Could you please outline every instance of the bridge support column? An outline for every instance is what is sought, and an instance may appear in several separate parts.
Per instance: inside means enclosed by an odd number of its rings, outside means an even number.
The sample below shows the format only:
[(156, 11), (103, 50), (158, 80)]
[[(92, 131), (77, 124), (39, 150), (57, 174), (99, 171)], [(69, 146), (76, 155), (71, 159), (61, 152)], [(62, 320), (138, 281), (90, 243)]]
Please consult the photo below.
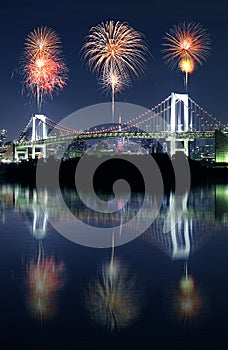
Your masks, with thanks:
[(27, 160), (29, 155), (29, 151), (28, 147), (24, 146), (26, 147), (23, 147), (23, 149), (18, 149), (15, 145), (14, 156), (14, 160), (18, 161), (19, 159), (19, 154), (23, 155), (23, 157), (22, 158)]
[(32, 146), (32, 159), (35, 159), (35, 149), (36, 147), (34, 143)]
[(171, 137), (170, 140), (170, 155), (173, 156), (175, 154), (176, 150), (176, 141), (175, 137)]
[(46, 153), (46, 146), (45, 144), (42, 148), (43, 158), (46, 158), (47, 154)]
[(25, 159), (28, 159), (29, 151), (28, 147), (26, 148)]
[(172, 93), (171, 96), (171, 108), (170, 125), (170, 130), (171, 132), (175, 132), (176, 128), (176, 98), (174, 93)]
[(32, 134), (31, 141), (35, 141), (36, 139), (36, 117), (34, 114), (32, 117)]
[(17, 148), (15, 146), (14, 157), (15, 161), (18, 161), (19, 160)]
[(184, 139), (184, 152), (186, 156), (189, 156), (189, 140), (188, 139)]

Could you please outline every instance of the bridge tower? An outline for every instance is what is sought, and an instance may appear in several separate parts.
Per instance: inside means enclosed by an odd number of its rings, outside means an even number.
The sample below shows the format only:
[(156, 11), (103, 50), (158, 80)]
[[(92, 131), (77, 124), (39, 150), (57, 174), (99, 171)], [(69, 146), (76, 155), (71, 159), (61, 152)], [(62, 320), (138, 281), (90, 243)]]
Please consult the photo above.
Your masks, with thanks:
[[(31, 149), (32, 160), (33, 159), (35, 159), (38, 155), (42, 154), (42, 158), (46, 158), (46, 145), (41, 141), (47, 139), (48, 135), (48, 129), (46, 121), (46, 117), (45, 115), (37, 114), (33, 114), (24, 132), (24, 133), (27, 132), (27, 142), (29, 139), (29, 143), (25, 144), (16, 144), (14, 150), (14, 159), (18, 160), (19, 158), (19, 154), (23, 154), (23, 159), (28, 159), (29, 155), (29, 150)], [(41, 142), (38, 141), (40, 140)]]
[[(171, 106), (170, 125), (170, 129), (171, 133), (182, 132), (187, 132), (189, 128), (189, 113), (188, 98), (188, 94), (171, 93)], [(171, 155), (175, 154), (177, 148), (176, 147), (176, 141), (175, 137), (171, 137), (171, 144), (170, 151)], [(188, 156), (188, 140), (184, 138), (184, 150), (186, 155)]]
[[(33, 114), (32, 119), (32, 134), (31, 141), (34, 142), (38, 140), (42, 140), (47, 139), (47, 130), (46, 117), (45, 115), (37, 114)], [(32, 146), (32, 159), (35, 159), (36, 153), (36, 147), (34, 143)], [(42, 148), (43, 158), (46, 158), (46, 145), (43, 145)]]
[(37, 140), (46, 139), (47, 139), (47, 129), (46, 120), (46, 116), (44, 115), (33, 114), (32, 119), (32, 134), (31, 141), (33, 142)]

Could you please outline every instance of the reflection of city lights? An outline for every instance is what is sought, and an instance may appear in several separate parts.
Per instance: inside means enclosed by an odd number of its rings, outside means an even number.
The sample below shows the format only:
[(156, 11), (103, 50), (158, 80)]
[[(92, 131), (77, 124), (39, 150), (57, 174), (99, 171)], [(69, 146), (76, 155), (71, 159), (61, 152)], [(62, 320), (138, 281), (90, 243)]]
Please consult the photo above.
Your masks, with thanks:
[(128, 326), (136, 317), (139, 311), (139, 307), (136, 296), (134, 292), (135, 288), (135, 278), (128, 278), (128, 274), (126, 268), (120, 264), (119, 260), (113, 259), (110, 264), (106, 264), (102, 266), (101, 274), (94, 284), (90, 284), (86, 300), (86, 304), (91, 317), (94, 320), (109, 330), (112, 331)]
[(43, 257), (40, 248), (38, 256), (37, 261), (30, 262), (27, 268), (27, 277), (26, 284), (29, 290), (29, 295), (28, 302), (29, 308), (32, 314), (42, 320), (44, 318), (49, 318), (53, 316), (55, 312), (55, 293), (63, 287), (63, 275), (64, 267), (63, 262), (56, 263), (53, 257)]

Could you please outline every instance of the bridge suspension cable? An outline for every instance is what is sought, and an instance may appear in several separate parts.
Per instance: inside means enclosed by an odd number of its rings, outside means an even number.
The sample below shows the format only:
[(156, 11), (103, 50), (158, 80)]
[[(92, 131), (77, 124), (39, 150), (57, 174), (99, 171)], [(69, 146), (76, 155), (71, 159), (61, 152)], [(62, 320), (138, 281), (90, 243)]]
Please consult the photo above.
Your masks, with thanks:
[[(150, 125), (146, 124), (147, 132), (156, 130), (155, 120), (157, 120), (160, 125), (160, 131), (164, 129), (163, 131), (170, 131), (165, 129), (166, 128), (170, 125), (170, 114), (169, 112), (172, 106), (172, 94), (153, 107), (125, 122), (121, 123), (121, 131), (126, 132), (135, 127), (138, 127), (150, 122)], [(185, 102), (179, 99), (178, 94), (175, 100), (175, 104), (179, 104), (177, 110), (177, 124), (181, 124), (181, 102), (187, 107), (190, 115), (188, 127), (189, 131), (202, 131), (203, 128), (216, 128), (221, 127), (226, 128), (226, 125), (224, 124), (189, 97), (188, 98), (189, 104), (186, 106)], [(60, 124), (53, 120), (45, 116), (45, 120), (40, 120), (40, 122), (45, 124), (49, 128), (57, 130), (60, 132), (78, 136), (78, 135), (83, 134), (92, 135), (90, 134), (118, 132), (120, 125), (119, 123), (104, 128), (104, 125), (101, 129), (91, 130), (85, 130), (83, 131), (70, 128)], [(34, 115), (33, 115), (18, 138), (20, 142), (26, 133)], [(39, 115), (35, 116), (39, 121)], [(155, 119), (161, 116), (161, 119)], [(149, 125), (151, 129), (148, 130)], [(152, 122), (154, 123), (152, 128)]]
[(25, 134), (28, 128), (28, 127), (32, 120), (32, 117), (31, 117), (23, 130), (20, 134), (17, 141), (19, 142)]
[[(197, 108), (201, 111), (201, 114), (202, 112), (204, 116), (205, 114), (209, 119), (213, 120), (213, 124), (211, 124), (211, 126), (214, 125), (212, 126), (218, 125), (216, 126), (221, 126), (225, 128), (226, 128), (226, 125), (219, 120), (203, 108), (193, 100), (189, 97), (189, 101)], [(196, 114), (198, 116), (202, 116), (198, 113), (198, 115)], [(205, 120), (206, 120), (205, 116), (204, 119)]]

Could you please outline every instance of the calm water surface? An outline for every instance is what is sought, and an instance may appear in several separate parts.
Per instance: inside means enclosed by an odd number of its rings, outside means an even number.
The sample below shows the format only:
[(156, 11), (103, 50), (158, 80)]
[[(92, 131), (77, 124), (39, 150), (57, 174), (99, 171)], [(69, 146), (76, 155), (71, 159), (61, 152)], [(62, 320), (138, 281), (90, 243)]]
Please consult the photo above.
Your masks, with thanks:
[[(184, 193), (177, 198), (172, 192), (163, 196), (161, 208), (156, 219), (144, 233), (129, 243), (112, 248), (92, 248), (71, 242), (55, 230), (48, 220), (69, 220), (61, 211), (55, 199), (55, 192), (46, 190), (45, 197), (53, 205), (48, 213), (44, 214), (41, 208), (34, 188), (13, 184), (0, 184), (0, 278), (1, 282), (0, 295), (0, 343), (5, 350), (19, 345), (26, 349), (86, 349), (94, 348), (111, 349), (136, 346), (142, 349), (184, 348), (193, 349), (221, 348), (227, 339), (228, 321), (228, 184), (217, 183), (193, 188), (188, 195)], [(82, 205), (76, 192), (72, 189), (64, 189), (64, 198), (72, 213), (87, 224), (108, 227), (119, 224), (121, 216), (111, 217), (97, 214)], [(135, 193), (131, 202), (122, 214), (125, 221), (132, 217), (141, 205), (143, 193)], [(184, 206), (187, 202), (187, 208), (176, 225), (168, 232), (164, 233), (164, 223), (168, 215), (172, 223)], [(170, 217), (171, 203), (175, 204)], [(145, 211), (145, 219), (149, 214)]]

